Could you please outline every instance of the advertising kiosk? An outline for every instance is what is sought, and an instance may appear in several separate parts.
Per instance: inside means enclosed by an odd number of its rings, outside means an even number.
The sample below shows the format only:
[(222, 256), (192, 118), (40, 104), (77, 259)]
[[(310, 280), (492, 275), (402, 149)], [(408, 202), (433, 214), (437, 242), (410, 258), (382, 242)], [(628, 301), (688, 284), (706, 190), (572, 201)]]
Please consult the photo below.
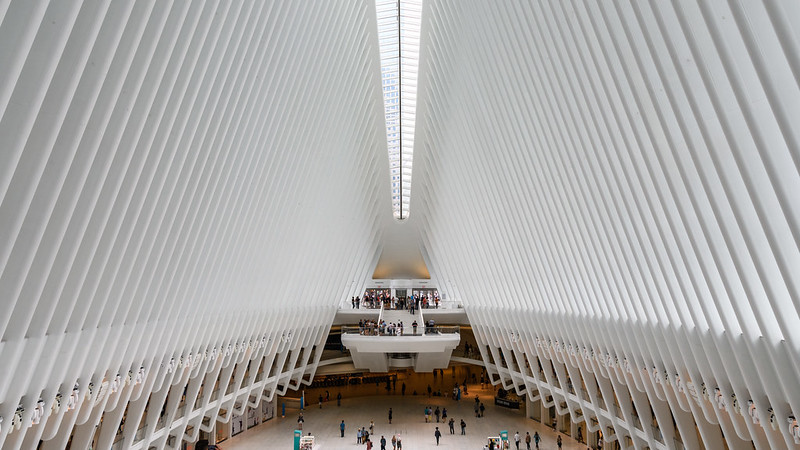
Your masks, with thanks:
[(312, 450), (314, 445), (314, 436), (313, 436), (307, 435), (309, 436), (302, 436), (300, 439), (300, 450)]

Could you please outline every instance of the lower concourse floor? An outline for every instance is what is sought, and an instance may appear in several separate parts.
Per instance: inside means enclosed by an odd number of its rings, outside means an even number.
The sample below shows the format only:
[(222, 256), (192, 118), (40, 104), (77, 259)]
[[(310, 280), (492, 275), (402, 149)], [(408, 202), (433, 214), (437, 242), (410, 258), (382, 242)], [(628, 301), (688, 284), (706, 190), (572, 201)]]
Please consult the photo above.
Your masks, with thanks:
[[(466, 375), (466, 368), (446, 369), (443, 376), (434, 377), (430, 374), (400, 374), (395, 389), (388, 393), (384, 384), (376, 384), (310, 389), (304, 391), (309, 406), (305, 408), (303, 433), (315, 436), (315, 449), (323, 450), (365, 448), (363, 444), (357, 445), (356, 428), (364, 427), (369, 430), (370, 420), (374, 421), (374, 433), (369, 433), (375, 450), (380, 450), (380, 440), (383, 435), (387, 442), (386, 448), (391, 450), (391, 435), (399, 435), (405, 450), (437, 448), (454, 450), (483, 449), (489, 436), (498, 436), (501, 430), (508, 430), (512, 450), (514, 449), (513, 436), (518, 431), (521, 437), (520, 449), (525, 449), (524, 434), (538, 432), (542, 438), (540, 449), (555, 449), (558, 433), (538, 422), (526, 418), (523, 410), (510, 409), (494, 405), (495, 387), (468, 383), (468, 394), (458, 401), (446, 396), (427, 396), (427, 385), (431, 385), (434, 392), (450, 393), (456, 380), (463, 381)], [(287, 409), (285, 418), (277, 417), (221, 443), (220, 447), (225, 450), (291, 449), (299, 411), (295, 409)], [(450, 433), (447, 422), (437, 423), (434, 415), (431, 423), (426, 423), (423, 412), (426, 406), (446, 408), (448, 419), (455, 419), (454, 435)], [(561, 433), (564, 450), (587, 450), (586, 446)], [(476, 418), (474, 412), (475, 394), (486, 407), (484, 417)], [(327, 390), (331, 398), (319, 408), (318, 397), (326, 394)], [(438, 448), (434, 436), (437, 425), (442, 434)], [(461, 435), (459, 424), (462, 418), (466, 423), (465, 435)], [(344, 419), (346, 427), (344, 438), (340, 437), (340, 424)], [(341, 407), (336, 405), (336, 395), (342, 393)], [(388, 419), (388, 408), (392, 408), (393, 416), (391, 425)], [(401, 396), (401, 385), (406, 383), (406, 394)], [(472, 366), (471, 371), (477, 371), (479, 378), (480, 370)], [(280, 399), (277, 404), (279, 413), (281, 408)]]

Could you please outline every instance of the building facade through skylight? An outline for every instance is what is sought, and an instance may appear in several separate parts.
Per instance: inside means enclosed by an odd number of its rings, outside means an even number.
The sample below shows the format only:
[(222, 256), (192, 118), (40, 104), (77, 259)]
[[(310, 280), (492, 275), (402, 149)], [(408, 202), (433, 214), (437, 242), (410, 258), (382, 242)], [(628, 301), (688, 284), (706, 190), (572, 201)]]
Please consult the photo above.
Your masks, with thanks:
[(376, 0), (376, 7), (380, 47), (382, 86), (385, 109), (386, 134), (390, 166), (392, 204), (394, 217), (401, 220), (408, 217), (411, 184), (417, 87), (417, 80), (422, 0)]

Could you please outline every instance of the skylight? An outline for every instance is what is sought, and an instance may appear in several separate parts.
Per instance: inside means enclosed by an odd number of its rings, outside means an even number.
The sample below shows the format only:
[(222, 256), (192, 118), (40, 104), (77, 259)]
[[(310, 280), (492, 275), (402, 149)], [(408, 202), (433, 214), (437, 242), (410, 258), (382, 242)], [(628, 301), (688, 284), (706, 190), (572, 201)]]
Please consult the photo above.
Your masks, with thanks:
[(418, 64), (422, 0), (376, 0), (376, 8), (380, 49), (382, 84), (385, 112), (386, 130), (391, 179), (391, 193), (394, 218), (402, 220), (408, 217), (411, 183), (416, 105)]

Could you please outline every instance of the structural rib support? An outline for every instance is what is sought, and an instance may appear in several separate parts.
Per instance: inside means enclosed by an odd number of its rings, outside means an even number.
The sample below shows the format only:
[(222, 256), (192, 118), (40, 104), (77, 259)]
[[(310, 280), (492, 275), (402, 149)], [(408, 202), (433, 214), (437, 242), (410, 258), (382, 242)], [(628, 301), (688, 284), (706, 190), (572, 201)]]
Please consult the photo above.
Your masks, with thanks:
[(448, 295), (463, 300), (490, 373), (497, 383), (551, 403), (587, 428), (639, 448), (672, 448), (679, 436), (688, 449), (698, 447), (696, 428), (707, 449), (720, 445), (719, 426), (731, 448), (752, 440), (758, 448), (793, 448), (800, 440), (795, 414), (800, 412), (800, 335), (799, 216), (798, 121), (800, 90), (797, 80), (798, 12), (794, 2), (623, 2), (490, 2), (441, 0), (425, 2), (422, 25), (414, 200), (431, 269)]

